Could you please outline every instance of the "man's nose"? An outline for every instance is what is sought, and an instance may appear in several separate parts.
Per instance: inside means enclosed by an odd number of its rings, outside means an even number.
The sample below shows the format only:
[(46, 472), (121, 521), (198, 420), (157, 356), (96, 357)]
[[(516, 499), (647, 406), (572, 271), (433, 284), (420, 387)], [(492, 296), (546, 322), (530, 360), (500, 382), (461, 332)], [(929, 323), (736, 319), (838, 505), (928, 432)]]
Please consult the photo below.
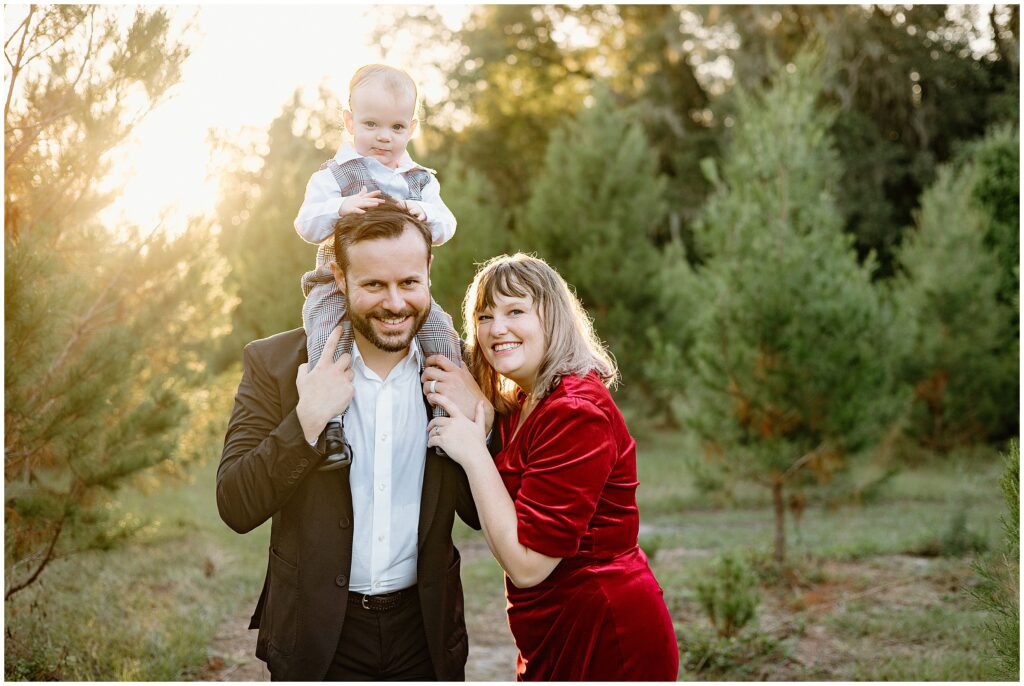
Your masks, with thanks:
[(382, 305), (386, 309), (393, 312), (399, 312), (405, 308), (405, 302), (397, 286), (392, 286), (387, 289), (386, 297)]

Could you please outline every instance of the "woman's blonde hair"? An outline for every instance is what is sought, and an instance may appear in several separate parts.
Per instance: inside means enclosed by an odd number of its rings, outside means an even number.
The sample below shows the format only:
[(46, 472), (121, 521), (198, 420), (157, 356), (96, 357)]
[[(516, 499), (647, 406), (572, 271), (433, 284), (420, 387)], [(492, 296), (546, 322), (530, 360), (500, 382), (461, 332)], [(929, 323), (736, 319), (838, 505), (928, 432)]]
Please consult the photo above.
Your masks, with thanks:
[(518, 253), (494, 257), (481, 266), (468, 290), (463, 303), (465, 330), (470, 360), (470, 368), (483, 392), (498, 413), (506, 414), (518, 407), (515, 384), (495, 371), (486, 360), (478, 346), (476, 331), (477, 316), (481, 310), (495, 307), (496, 294), (508, 297), (532, 297), (543, 327), (545, 349), (532, 392), (535, 403), (548, 395), (564, 375), (583, 376), (594, 370), (608, 387), (618, 381), (618, 372), (613, 357), (595, 334), (590, 317), (563, 278), (543, 260), (532, 255)]

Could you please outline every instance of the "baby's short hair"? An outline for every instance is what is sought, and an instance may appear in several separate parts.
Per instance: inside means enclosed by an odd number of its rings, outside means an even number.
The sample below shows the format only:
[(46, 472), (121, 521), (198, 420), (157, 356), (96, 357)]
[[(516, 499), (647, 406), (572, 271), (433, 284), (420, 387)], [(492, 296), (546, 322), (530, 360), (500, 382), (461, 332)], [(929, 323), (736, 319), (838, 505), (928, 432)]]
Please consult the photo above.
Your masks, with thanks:
[(416, 83), (406, 71), (389, 65), (381, 64), (368, 64), (359, 68), (352, 77), (349, 87), (348, 107), (352, 109), (352, 96), (357, 88), (368, 83), (375, 82), (393, 94), (409, 94), (413, 100), (413, 112), (414, 118), (418, 107), (418, 91)]

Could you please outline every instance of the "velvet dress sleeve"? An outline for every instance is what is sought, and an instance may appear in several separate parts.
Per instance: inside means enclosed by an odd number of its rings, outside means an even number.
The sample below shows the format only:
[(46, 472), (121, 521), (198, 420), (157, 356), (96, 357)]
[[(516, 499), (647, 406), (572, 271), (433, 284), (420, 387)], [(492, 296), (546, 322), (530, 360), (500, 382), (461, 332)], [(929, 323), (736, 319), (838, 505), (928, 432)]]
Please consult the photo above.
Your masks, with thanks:
[(577, 555), (581, 539), (587, 530), (616, 459), (616, 452), (613, 428), (608, 418), (600, 408), (588, 400), (570, 397), (557, 399), (538, 416), (529, 435), (524, 436), (524, 469), (515, 503), (518, 536), (520, 543), (537, 552), (553, 557), (567, 558)]

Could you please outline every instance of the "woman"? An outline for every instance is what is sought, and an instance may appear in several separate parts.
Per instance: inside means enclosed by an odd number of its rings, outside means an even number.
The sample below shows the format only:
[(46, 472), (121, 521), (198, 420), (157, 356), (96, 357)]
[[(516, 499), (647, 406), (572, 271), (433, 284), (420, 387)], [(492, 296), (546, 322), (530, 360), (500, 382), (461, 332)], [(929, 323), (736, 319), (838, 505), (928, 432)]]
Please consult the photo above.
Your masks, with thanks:
[(485, 396), (494, 406), (503, 449), (492, 460), (485, 443), (485, 406), (479, 402), (474, 418), (467, 418), (443, 392), (447, 371), (432, 367), (424, 376), (428, 399), (444, 407), (451, 417), (432, 419), (428, 445), (440, 447), (466, 471), (489, 547), (505, 571), (509, 624), (519, 650), (518, 680), (676, 680), (679, 651), (663, 595), (637, 542), (638, 522), (635, 444), (607, 388), (618, 377), (614, 362), (593, 333), (589, 318), (562, 278), (541, 259), (519, 254), (494, 258), (479, 270), (464, 302), (472, 370)]

